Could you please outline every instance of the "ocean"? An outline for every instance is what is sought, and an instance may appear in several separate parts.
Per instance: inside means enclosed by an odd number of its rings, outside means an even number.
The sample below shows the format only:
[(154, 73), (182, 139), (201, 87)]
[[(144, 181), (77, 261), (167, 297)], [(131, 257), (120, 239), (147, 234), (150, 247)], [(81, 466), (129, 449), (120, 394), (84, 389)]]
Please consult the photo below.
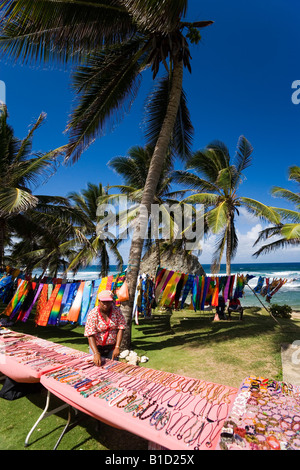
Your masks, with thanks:
[[(245, 274), (254, 275), (255, 277), (249, 281), (249, 285), (253, 288), (256, 286), (259, 276), (267, 277), (271, 279), (278, 278), (284, 278), (289, 281), (272, 297), (271, 303), (282, 305), (287, 304), (296, 310), (300, 310), (300, 262), (293, 263), (248, 263), (232, 264), (232, 274)], [(79, 271), (74, 277), (68, 276), (69, 278), (87, 280), (98, 279), (100, 270), (99, 266), (91, 265)], [(260, 302), (250, 289), (246, 285), (244, 292), (244, 296), (241, 300), (242, 306), (262, 306)], [(226, 266), (221, 264), (219, 275), (226, 274)], [(210, 272), (210, 265), (202, 264), (207, 276)], [(265, 298), (258, 294), (259, 299), (267, 306), (271, 305), (266, 302)], [(116, 266), (111, 266), (110, 274), (117, 274)]]

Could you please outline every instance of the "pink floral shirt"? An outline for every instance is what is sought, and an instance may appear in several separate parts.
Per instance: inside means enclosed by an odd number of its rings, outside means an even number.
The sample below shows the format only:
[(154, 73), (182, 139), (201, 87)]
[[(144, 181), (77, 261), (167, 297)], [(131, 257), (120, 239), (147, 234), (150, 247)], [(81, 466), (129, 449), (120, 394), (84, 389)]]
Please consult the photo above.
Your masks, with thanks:
[(108, 321), (105, 321), (101, 314), (98, 306), (89, 311), (85, 327), (84, 336), (95, 336), (96, 344), (101, 346), (108, 345), (112, 345), (116, 343), (116, 339), (117, 335), (119, 329), (126, 329), (126, 322), (124, 317), (120, 311), (120, 307), (113, 306), (112, 310), (109, 316)]

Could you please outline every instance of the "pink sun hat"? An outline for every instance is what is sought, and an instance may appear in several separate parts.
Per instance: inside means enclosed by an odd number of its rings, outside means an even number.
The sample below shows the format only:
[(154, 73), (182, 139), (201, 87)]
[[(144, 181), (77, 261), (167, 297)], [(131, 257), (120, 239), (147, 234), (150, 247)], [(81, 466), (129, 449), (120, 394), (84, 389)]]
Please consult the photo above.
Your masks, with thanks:
[(113, 293), (111, 291), (107, 290), (102, 290), (98, 295), (98, 300), (103, 301), (112, 301), (114, 300)]

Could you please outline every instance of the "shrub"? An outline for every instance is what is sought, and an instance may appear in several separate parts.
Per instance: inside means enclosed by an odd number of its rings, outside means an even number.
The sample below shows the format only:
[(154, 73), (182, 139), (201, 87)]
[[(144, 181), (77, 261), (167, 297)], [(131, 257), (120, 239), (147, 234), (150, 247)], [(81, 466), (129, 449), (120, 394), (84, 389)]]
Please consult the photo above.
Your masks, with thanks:
[(290, 306), (286, 305), (279, 305), (275, 304), (270, 307), (270, 310), (273, 316), (276, 317), (287, 318), (291, 318), (292, 309)]

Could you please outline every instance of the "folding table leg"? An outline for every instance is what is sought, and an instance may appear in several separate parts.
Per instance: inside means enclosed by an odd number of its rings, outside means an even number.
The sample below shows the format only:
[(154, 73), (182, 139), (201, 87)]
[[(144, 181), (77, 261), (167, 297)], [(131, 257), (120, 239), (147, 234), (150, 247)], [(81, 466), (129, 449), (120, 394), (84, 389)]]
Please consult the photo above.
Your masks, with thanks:
[[(60, 406), (50, 411), (48, 411), (49, 405), (50, 404), (51, 392), (47, 390), (47, 396), (45, 408), (44, 410), (26, 437), (24, 446), (27, 447), (29, 444), (29, 440), (31, 436), (31, 435), (40, 422), (44, 419), (52, 415), (57, 413), (62, 410), (68, 407), (70, 408), (70, 405), (66, 404)], [(62, 437), (61, 435), (60, 439), (60, 441)]]
[(68, 426), (69, 427), (71, 420), (71, 411), (72, 407), (69, 405), (68, 413), (68, 417), (67, 422), (57, 442), (53, 449), (54, 450), (56, 450), (59, 444), (67, 430)]

